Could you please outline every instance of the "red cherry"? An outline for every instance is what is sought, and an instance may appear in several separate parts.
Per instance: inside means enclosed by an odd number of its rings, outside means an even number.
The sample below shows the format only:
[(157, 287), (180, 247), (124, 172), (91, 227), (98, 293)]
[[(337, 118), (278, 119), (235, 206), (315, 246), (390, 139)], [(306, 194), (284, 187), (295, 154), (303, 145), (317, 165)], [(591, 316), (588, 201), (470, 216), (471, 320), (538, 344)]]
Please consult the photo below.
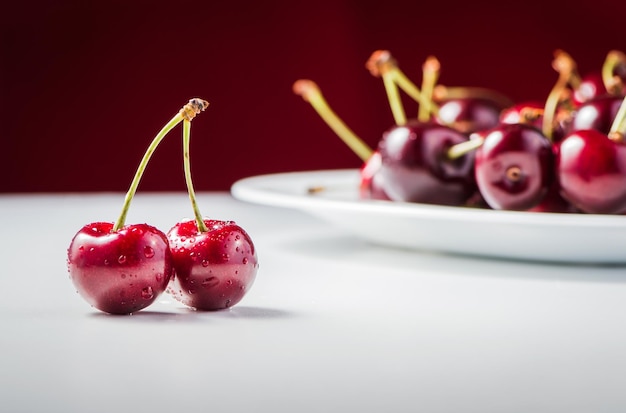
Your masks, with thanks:
[(606, 94), (606, 90), (601, 73), (598, 71), (586, 75), (580, 80), (580, 84), (573, 90), (572, 99), (575, 106), (579, 106), (599, 96)]
[(488, 204), (494, 209), (517, 210), (527, 210), (539, 204), (548, 191), (554, 177), (554, 156), (551, 142), (536, 128), (530, 125), (522, 124), (504, 124), (485, 133), (483, 145), (476, 150), (475, 167), (476, 181), (480, 192)]
[(168, 291), (178, 300), (184, 304), (198, 310), (217, 310), (230, 307), (238, 303), (248, 291), (256, 277), (258, 262), (255, 248), (249, 235), (240, 227), (231, 221), (206, 220), (202, 218), (197, 203), (191, 175), (190, 152), (190, 134), (191, 122), (187, 119), (183, 123), (183, 158), (185, 177), (189, 196), (196, 220), (186, 220), (175, 225), (168, 233), (168, 239), (173, 258), (174, 274)]
[(435, 121), (443, 125), (448, 125), (458, 130), (463, 133), (468, 134), (479, 131), (493, 128), (499, 123), (501, 111), (504, 109), (499, 103), (489, 99), (476, 97), (461, 98), (449, 99), (440, 104), (439, 110)]
[(572, 131), (591, 129), (598, 130), (604, 134), (608, 134), (622, 102), (624, 98), (617, 96), (605, 95), (593, 99), (581, 105), (576, 111), (571, 127)]
[(89, 304), (102, 311), (113, 314), (129, 314), (140, 310), (151, 304), (166, 288), (172, 274), (172, 259), (165, 234), (152, 226), (145, 224), (128, 225), (117, 231), (113, 231), (114, 224), (109, 222), (96, 222), (83, 227), (72, 240), (68, 252), (68, 265), (70, 277), (78, 292)]
[(379, 146), (382, 162), (380, 173), (386, 194), (394, 201), (402, 201), (446, 205), (462, 205), (474, 194), (476, 189), (473, 177), (473, 151), (456, 159), (448, 159), (447, 152), (450, 147), (469, 140), (467, 136), (449, 127), (432, 123), (423, 123), (414, 121), (401, 126), (394, 126), (384, 134)]
[(217, 310), (230, 307), (238, 303), (248, 291), (254, 282), (258, 267), (258, 261), (255, 248), (249, 235), (240, 227), (231, 221), (203, 220), (209, 231), (200, 232), (194, 220), (187, 220), (176, 224), (167, 234), (172, 254), (175, 271), (168, 292), (185, 305), (200, 310)]
[(581, 130), (572, 133), (561, 142), (559, 154), (557, 158), (557, 173), (563, 197), (581, 210), (588, 213), (609, 214), (622, 214), (626, 212), (626, 145), (622, 142), (609, 139), (606, 135), (596, 130)]

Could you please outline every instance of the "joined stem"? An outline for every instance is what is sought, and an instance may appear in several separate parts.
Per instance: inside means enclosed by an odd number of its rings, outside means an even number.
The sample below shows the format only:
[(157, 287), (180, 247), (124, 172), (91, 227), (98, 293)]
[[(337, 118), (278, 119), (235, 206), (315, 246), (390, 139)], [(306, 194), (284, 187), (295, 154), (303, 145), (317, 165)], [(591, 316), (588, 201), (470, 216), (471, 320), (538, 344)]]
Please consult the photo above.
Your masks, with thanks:
[(390, 102), (391, 109), (397, 124), (404, 124), (406, 120), (400, 99), (397, 93), (397, 88), (401, 89), (417, 102), (420, 106), (424, 105), (430, 108), (430, 112), (437, 117), (439, 108), (432, 100), (427, 98), (419, 89), (399, 68), (388, 50), (378, 50), (372, 54), (366, 63), (366, 67), (374, 77), (382, 77), (385, 85)]
[(179, 123), (185, 119), (192, 119), (198, 113), (203, 110), (208, 106), (208, 102), (195, 98), (189, 101), (157, 134), (147, 149), (141, 160), (124, 200), (121, 212), (112, 230), (114, 232), (118, 231), (124, 226), (131, 202), (135, 194), (148, 163), (155, 150), (166, 135), (170, 131)]

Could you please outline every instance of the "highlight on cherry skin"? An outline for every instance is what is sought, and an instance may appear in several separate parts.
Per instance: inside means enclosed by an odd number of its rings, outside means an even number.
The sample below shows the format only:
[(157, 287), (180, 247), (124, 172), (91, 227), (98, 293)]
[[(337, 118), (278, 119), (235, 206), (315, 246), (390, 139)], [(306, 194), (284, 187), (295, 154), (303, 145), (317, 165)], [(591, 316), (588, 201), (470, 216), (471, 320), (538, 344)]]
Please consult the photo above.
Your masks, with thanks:
[(71, 280), (80, 295), (92, 306), (104, 312), (112, 314), (131, 314), (152, 304), (160, 294), (164, 292), (172, 274), (172, 257), (165, 234), (156, 228), (146, 224), (128, 225), (114, 232), (112, 222), (96, 222), (84, 226), (74, 237), (68, 249), (68, 268)]
[(206, 219), (202, 220), (208, 231), (199, 231), (196, 220), (189, 219), (177, 223), (167, 234), (172, 255), (175, 271), (167, 290), (173, 297), (185, 305), (198, 310), (213, 311), (231, 307), (239, 302), (251, 287), (255, 279), (259, 265), (256, 251), (250, 236), (236, 222)]

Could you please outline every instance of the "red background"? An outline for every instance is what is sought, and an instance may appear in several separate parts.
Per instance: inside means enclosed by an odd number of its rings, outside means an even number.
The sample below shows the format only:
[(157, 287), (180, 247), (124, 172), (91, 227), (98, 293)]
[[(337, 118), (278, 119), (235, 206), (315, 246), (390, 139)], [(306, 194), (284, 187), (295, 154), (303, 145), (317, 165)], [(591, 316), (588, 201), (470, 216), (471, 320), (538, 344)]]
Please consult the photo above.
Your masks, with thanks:
[[(0, 169), (0, 192), (85, 191), (126, 191), (143, 152), (157, 131), (193, 96), (208, 99), (212, 105), (192, 123), (192, 163), (196, 190), (226, 190), (237, 179), (256, 174), (299, 170), (359, 167), (361, 161), (325, 126), (307, 103), (291, 92), (291, 85), (299, 78), (315, 79), (337, 113), (372, 147), (393, 121), (380, 79), (372, 78), (363, 65), (374, 49), (389, 49), (410, 78), (421, 83), (420, 66), (427, 55), (436, 55), (442, 64), (441, 83), (448, 85), (486, 86), (499, 90), (515, 100), (543, 99), (557, 77), (550, 65), (554, 49), (563, 48), (575, 58), (582, 73), (598, 69), (609, 49), (626, 50), (626, 2), (607, 0), (556, 2), (530, 0), (519, 2), (441, 1), (432, 2), (404, 1), (361, 2), (233, 1), (106, 1), (94, 2), (59, 0), (18, 2), (2, 6)], [(156, 151), (139, 190), (184, 190), (179, 126)], [(407, 112), (416, 114), (414, 105), (407, 100)]]

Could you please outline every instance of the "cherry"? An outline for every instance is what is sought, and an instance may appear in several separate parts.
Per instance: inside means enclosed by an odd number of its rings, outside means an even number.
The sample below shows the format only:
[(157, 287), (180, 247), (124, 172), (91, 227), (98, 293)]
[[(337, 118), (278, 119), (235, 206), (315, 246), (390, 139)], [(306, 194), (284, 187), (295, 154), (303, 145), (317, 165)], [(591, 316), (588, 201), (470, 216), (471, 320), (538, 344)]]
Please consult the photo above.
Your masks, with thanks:
[(621, 97), (610, 95), (604, 95), (590, 100), (582, 104), (577, 110), (572, 122), (571, 131), (590, 129), (595, 129), (605, 134), (609, 133), (612, 123), (616, 116), (623, 99)]
[(610, 214), (621, 214), (626, 213), (626, 145), (623, 140), (626, 133), (626, 98), (624, 98), (608, 134), (603, 133), (595, 129), (579, 130), (568, 135), (560, 144), (556, 168), (562, 195), (575, 206), (585, 213)]
[(483, 145), (476, 150), (475, 169), (476, 181), (480, 192), (488, 204), (495, 209), (518, 210), (526, 210), (538, 205), (546, 194), (553, 181), (554, 156), (551, 142), (535, 127), (525, 124), (504, 124), (489, 131), (484, 137)]
[(540, 129), (542, 126), (544, 103), (533, 101), (527, 101), (529, 102), (524, 102), (513, 105), (506, 108), (501, 112), (499, 122), (501, 123), (510, 124), (523, 123), (530, 124)]
[(394, 201), (401, 201), (456, 206), (464, 204), (476, 191), (473, 175), (473, 152), (457, 158), (448, 157), (448, 150), (453, 146), (468, 140), (467, 136), (447, 126), (410, 120), (406, 125), (396, 125), (384, 133), (378, 148), (381, 156), (382, 164), (379, 170), (386, 194)]
[(613, 50), (608, 53), (600, 71), (591, 72), (583, 77), (572, 77), (571, 82), (574, 92), (572, 97), (575, 105), (579, 106), (598, 97), (606, 95), (610, 95), (622, 97), (626, 94), (626, 55), (620, 51)]
[(95, 222), (84, 226), (73, 238), (68, 249), (68, 269), (70, 277), (79, 294), (90, 304), (101, 311), (113, 314), (129, 314), (140, 310), (150, 305), (165, 290), (172, 275), (172, 257), (165, 234), (156, 228), (146, 224), (125, 225), (125, 221), (130, 205), (146, 167), (154, 151), (170, 130), (183, 120), (205, 109), (207, 103), (200, 99), (191, 99), (160, 131), (146, 150), (125, 198), (121, 213), (115, 224), (108, 222)]
[(439, 110), (435, 120), (439, 123), (448, 125), (468, 135), (478, 131), (491, 129), (499, 124), (502, 112), (511, 107), (512, 103), (508, 98), (494, 91), (488, 89), (472, 87), (459, 87), (453, 88), (440, 85), (435, 88), (434, 97), (435, 101), (439, 104)]
[(129, 225), (113, 232), (113, 222), (96, 222), (84, 226), (74, 237), (69, 248), (69, 270), (71, 278), (79, 294), (90, 304), (101, 311), (113, 314), (129, 314), (140, 310), (151, 304), (166, 288), (172, 273), (171, 255), (165, 234), (156, 228), (146, 224)]
[[(468, 141), (468, 136), (450, 127), (431, 120), (431, 115), (437, 116), (440, 110), (430, 95), (435, 89), (434, 83), (438, 77), (439, 63), (434, 57), (429, 57), (424, 64), (423, 88), (426, 92), (421, 91), (406, 77), (388, 51), (379, 50), (372, 54), (366, 65), (371, 74), (383, 79), (396, 124), (384, 133), (378, 147), (381, 159), (381, 164), (378, 175), (386, 193), (392, 201), (414, 202), (443, 205), (463, 205), (475, 194), (476, 188), (473, 176), (473, 153), (466, 151), (457, 155), (450, 152), (450, 148)], [(401, 89), (419, 103), (420, 109), (417, 119), (407, 121), (397, 89)]]
[(249, 290), (255, 280), (258, 268), (258, 262), (256, 250), (249, 235), (233, 221), (223, 221), (203, 218), (198, 207), (191, 175), (190, 156), (189, 152), (191, 119), (185, 119), (183, 123), (183, 153), (185, 177), (190, 201), (195, 215), (195, 220), (185, 220), (178, 223), (168, 231), (167, 237), (172, 255), (174, 271), (168, 290), (173, 297), (182, 303), (197, 310), (213, 311), (231, 307), (239, 302)]

